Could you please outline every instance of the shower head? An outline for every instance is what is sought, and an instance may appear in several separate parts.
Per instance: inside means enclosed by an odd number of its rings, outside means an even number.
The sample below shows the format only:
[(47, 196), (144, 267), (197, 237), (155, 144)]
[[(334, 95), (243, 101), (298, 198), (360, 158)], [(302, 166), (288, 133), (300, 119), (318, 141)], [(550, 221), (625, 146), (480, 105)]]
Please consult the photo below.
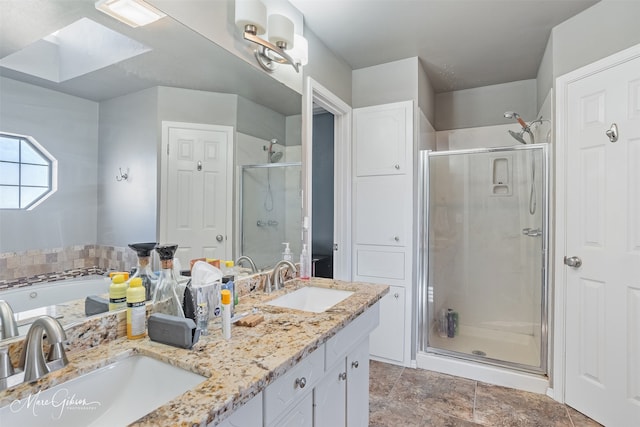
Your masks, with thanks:
[(272, 147), (276, 144), (278, 144), (278, 140), (274, 138), (270, 140), (269, 146), (263, 146), (263, 150), (268, 152), (267, 158), (267, 162), (270, 163), (276, 163), (282, 158), (283, 154), (282, 152), (275, 152)]
[(521, 117), (518, 113), (512, 111), (508, 111), (504, 113), (504, 117), (508, 119), (516, 119), (523, 129), (523, 130), (527, 130), (529, 127), (527, 124)]
[(270, 156), (270, 161), (271, 163), (275, 163), (279, 162), (282, 158), (283, 156), (283, 152), (277, 151), (279, 152), (272, 152)]
[(522, 144), (525, 144), (526, 146), (527, 142), (523, 139), (524, 130), (520, 132), (515, 132), (512, 130), (508, 130), (508, 133), (515, 139)]

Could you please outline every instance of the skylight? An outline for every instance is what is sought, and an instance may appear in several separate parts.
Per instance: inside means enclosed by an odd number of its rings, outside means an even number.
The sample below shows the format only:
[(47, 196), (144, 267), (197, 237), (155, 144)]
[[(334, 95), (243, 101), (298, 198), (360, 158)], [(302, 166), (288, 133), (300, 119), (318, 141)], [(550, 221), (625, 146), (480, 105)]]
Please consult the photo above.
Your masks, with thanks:
[(48, 80), (59, 83), (100, 69), (150, 51), (149, 47), (87, 18), (83, 18), (51, 34), (12, 54), (0, 59), (0, 66)]

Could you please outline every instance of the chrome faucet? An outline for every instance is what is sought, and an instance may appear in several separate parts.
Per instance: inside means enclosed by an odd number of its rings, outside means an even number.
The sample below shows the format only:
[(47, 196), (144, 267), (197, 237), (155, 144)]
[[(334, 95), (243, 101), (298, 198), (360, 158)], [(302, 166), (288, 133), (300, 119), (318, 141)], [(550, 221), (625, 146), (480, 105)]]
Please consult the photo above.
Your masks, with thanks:
[(15, 320), (13, 311), (8, 303), (4, 300), (0, 300), (0, 340), (17, 336), (19, 335), (16, 321)]
[(240, 256), (235, 262), (235, 265), (239, 265), (242, 261), (247, 261), (247, 262), (250, 266), (252, 273), (256, 273), (259, 271), (258, 270), (254, 262), (249, 256), (243, 255), (244, 256)]
[[(58, 321), (50, 316), (40, 316), (32, 324), (26, 336), (20, 362), (20, 366), (24, 371), (24, 382), (32, 382), (51, 372), (66, 366), (68, 362), (64, 349), (63, 344), (66, 339), (66, 333)], [(43, 335), (46, 331), (46, 340), (50, 345), (47, 360), (45, 362), (44, 352), (42, 347)]]
[(283, 269), (288, 269), (293, 275), (295, 277), (297, 270), (296, 266), (291, 262), (287, 260), (282, 260), (274, 265), (270, 278), (265, 287), (265, 292), (268, 293), (275, 291), (281, 288), (283, 284), (282, 281), (282, 277), (280, 271)]

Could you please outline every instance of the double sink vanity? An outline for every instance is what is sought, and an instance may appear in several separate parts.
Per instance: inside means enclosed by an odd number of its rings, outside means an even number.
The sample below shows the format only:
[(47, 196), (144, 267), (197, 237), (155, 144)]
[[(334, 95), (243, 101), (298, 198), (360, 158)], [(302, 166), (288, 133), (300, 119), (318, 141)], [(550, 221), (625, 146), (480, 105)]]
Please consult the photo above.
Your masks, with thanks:
[(265, 427), (291, 425), (326, 426), (366, 426), (368, 422), (368, 336), (379, 322), (379, 300), (389, 291), (387, 286), (313, 278), (309, 281), (290, 280), (282, 290), (265, 295), (260, 288), (241, 296), (236, 313), (257, 311), (265, 320), (252, 327), (233, 326), (231, 340), (223, 339), (219, 320), (210, 322), (209, 331), (189, 350), (168, 346), (148, 339), (128, 340), (123, 332), (124, 313), (106, 313), (88, 321), (91, 326), (77, 325), (67, 331), (67, 366), (50, 373), (31, 383), (23, 383), (0, 392), (0, 425), (93, 426), (103, 425), (168, 426), (178, 425), (201, 426), (260, 426)]

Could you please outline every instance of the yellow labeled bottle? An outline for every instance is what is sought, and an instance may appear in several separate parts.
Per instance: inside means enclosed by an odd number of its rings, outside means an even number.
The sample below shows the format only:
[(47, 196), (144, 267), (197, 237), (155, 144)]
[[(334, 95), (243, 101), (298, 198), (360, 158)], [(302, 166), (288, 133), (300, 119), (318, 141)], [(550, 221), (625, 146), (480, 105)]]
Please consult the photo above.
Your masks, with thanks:
[(125, 276), (121, 274), (117, 274), (112, 277), (112, 282), (109, 288), (109, 311), (113, 311), (127, 308), (126, 307), (126, 293), (128, 286)]
[(146, 318), (145, 291), (141, 277), (137, 277), (132, 279), (126, 292), (126, 296), (127, 314), (126, 319), (127, 339), (138, 339), (143, 338), (146, 334), (145, 322)]

